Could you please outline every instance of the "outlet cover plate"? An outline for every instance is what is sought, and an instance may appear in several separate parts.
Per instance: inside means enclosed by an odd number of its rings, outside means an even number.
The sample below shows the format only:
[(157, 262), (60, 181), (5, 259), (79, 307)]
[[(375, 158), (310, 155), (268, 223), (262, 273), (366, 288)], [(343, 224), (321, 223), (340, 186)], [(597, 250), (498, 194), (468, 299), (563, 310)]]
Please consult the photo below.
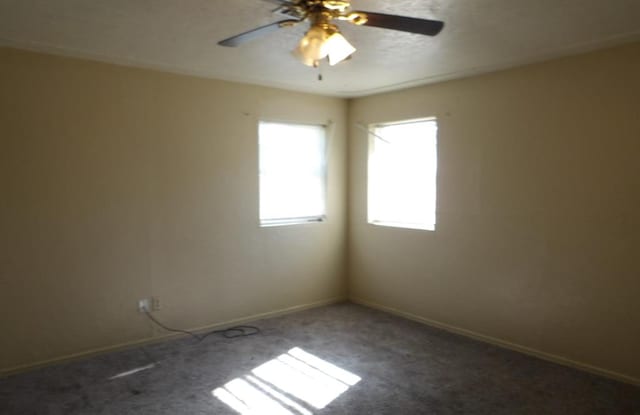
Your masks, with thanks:
[(146, 299), (142, 299), (138, 300), (138, 311), (140, 312), (151, 311), (151, 300), (148, 298), (144, 298)]

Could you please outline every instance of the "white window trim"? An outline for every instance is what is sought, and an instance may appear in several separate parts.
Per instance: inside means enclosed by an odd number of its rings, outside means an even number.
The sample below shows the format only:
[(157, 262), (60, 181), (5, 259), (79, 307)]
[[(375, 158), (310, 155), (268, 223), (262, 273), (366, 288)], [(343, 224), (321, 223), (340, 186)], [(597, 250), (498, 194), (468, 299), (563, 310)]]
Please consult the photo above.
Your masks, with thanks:
[(429, 117), (412, 119), (397, 121), (373, 123), (368, 126), (367, 186), (367, 223), (371, 225), (383, 227), (389, 227), (413, 230), (418, 230), (435, 231), (437, 223), (437, 171), (439, 134), (436, 134), (436, 168), (435, 179), (436, 177), (434, 216), (433, 224), (425, 224), (405, 222), (384, 221), (371, 218), (370, 205), (371, 201), (370, 197), (372, 184), (368, 177), (370, 173), (370, 165), (371, 155), (375, 148), (375, 139), (385, 140), (378, 136), (375, 132), (377, 128), (409, 124), (428, 122), (435, 122), (437, 130), (439, 129), (437, 117)]
[[(259, 182), (258, 187), (258, 222), (260, 227), (273, 227), (310, 224), (317, 224), (327, 222), (328, 218), (327, 212), (328, 204), (328, 186), (329, 142), (329, 125), (322, 123), (315, 123), (276, 119), (259, 119), (257, 123), (258, 147), (258, 169), (260, 158), (260, 148), (259, 144), (260, 138), (260, 123), (286, 124), (300, 126), (305, 126), (322, 127), (325, 133), (324, 138), (323, 176), (322, 197), (324, 201), (324, 207), (325, 213), (321, 215), (311, 216), (304, 216), (287, 218), (269, 219), (262, 219), (260, 216), (261, 190)], [(258, 177), (260, 177), (260, 172), (258, 172)]]

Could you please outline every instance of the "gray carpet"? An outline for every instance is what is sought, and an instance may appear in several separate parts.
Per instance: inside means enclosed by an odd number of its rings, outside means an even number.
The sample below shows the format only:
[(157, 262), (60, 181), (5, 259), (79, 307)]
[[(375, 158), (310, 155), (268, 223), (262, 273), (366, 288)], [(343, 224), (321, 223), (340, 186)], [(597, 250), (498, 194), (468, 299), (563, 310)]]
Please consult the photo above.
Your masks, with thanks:
[[(345, 303), (254, 322), (263, 329), (260, 335), (234, 339), (211, 337), (197, 345), (190, 337), (46, 368), (0, 380), (0, 414), (213, 414), (262, 413), (306, 415), (313, 414), (536, 414), (640, 414), (640, 389), (550, 363), (428, 327), (368, 308)], [(288, 351), (297, 348), (335, 366), (327, 368), (322, 363)], [(285, 370), (283, 379), (269, 378), (281, 369)], [(140, 371), (126, 375), (131, 369), (146, 368)]]

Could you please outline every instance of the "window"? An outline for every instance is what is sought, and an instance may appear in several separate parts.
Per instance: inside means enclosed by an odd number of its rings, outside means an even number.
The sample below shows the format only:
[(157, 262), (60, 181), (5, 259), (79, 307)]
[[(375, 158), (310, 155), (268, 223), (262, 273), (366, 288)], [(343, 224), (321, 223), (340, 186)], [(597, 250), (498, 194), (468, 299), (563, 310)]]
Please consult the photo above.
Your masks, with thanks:
[(326, 217), (325, 201), (326, 187), (326, 140), (325, 127), (318, 125), (289, 124), (270, 122), (259, 122), (259, 133), (260, 222), (262, 226), (268, 226), (323, 221)]
[(368, 188), (368, 222), (377, 225), (428, 230), (435, 230), (436, 213), (437, 133), (437, 123), (435, 119), (417, 120), (371, 126), (369, 142)]

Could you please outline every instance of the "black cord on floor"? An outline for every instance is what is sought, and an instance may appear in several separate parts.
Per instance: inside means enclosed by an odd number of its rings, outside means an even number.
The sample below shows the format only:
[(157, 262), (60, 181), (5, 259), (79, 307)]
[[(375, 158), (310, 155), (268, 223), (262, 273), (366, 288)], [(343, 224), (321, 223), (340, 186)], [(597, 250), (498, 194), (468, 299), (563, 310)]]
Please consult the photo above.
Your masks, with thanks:
[(201, 335), (199, 335), (193, 332), (186, 330), (172, 328), (165, 325), (154, 317), (148, 310), (144, 310), (144, 314), (153, 322), (165, 330), (172, 332), (187, 334), (197, 340), (198, 343), (202, 341), (206, 338), (212, 335), (219, 334), (228, 339), (239, 337), (244, 337), (258, 334), (261, 332), (258, 327), (246, 325), (240, 325), (219, 330), (215, 330), (207, 332)]

